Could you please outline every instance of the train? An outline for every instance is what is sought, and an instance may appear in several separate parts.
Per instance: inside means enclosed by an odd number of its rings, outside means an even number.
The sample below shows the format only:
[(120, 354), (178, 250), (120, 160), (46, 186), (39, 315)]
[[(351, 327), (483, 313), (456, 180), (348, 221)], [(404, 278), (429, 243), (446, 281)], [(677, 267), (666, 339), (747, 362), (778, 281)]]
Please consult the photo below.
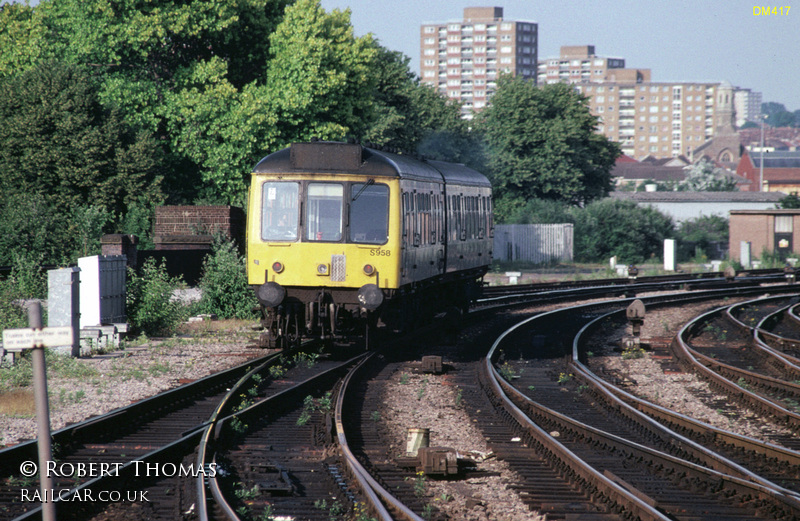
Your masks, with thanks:
[(484, 175), (464, 165), (420, 158), (370, 145), (353, 142), (315, 141), (295, 143), (260, 160), (253, 170), (248, 195), (246, 254), (248, 284), (254, 291), (261, 307), (263, 332), (259, 343), (264, 347), (285, 348), (307, 338), (335, 339), (374, 335), (379, 326), (401, 331), (440, 313), (463, 313), (477, 294), (492, 260), (493, 217), (491, 184)]

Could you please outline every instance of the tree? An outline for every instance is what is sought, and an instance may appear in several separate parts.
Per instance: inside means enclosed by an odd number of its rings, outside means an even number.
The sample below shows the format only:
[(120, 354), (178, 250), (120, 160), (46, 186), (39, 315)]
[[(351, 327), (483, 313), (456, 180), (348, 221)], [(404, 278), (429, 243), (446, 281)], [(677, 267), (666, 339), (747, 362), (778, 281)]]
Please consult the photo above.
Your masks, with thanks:
[(582, 205), (607, 195), (611, 188), (610, 171), (620, 151), (619, 146), (596, 132), (597, 118), (590, 113), (586, 100), (569, 85), (559, 83), (538, 87), (532, 82), (518, 77), (502, 76), (491, 103), (477, 118), (477, 126), (486, 139), (489, 171), (492, 176), (494, 188), (500, 200), (496, 206), (501, 220), (530, 199), (540, 198), (564, 201), (576, 205)]
[[(237, 134), (233, 129), (243, 122), (230, 120), (252, 114), (255, 102), (243, 91), (250, 85), (263, 84), (266, 64), (270, 58), (270, 36), (282, 19), (284, 10), (291, 0), (238, 0), (234, 2), (220, 2), (216, 0), (194, 0), (190, 2), (118, 0), (112, 3), (105, 0), (49, 0), (38, 5), (29, 12), (19, 9), (0, 15), (0, 38), (22, 36), (22, 45), (36, 49), (36, 54), (29, 59), (12, 45), (0, 47), (0, 75), (20, 73), (19, 69), (2, 67), (7, 63), (19, 63), (21, 67), (46, 57), (91, 68), (99, 80), (100, 97), (103, 105), (120, 109), (127, 123), (135, 129), (154, 135), (166, 151), (158, 159), (169, 174), (162, 186), (175, 203), (186, 202), (198, 197), (216, 197), (215, 202), (243, 201), (244, 195), (230, 196), (231, 184), (241, 190), (244, 172), (270, 150), (271, 141), (251, 145), (263, 137), (257, 132), (247, 135), (248, 125)], [(208, 106), (220, 100), (222, 89), (228, 97), (221, 108)], [(205, 149), (213, 139), (228, 144)], [(258, 111), (263, 112), (264, 101), (260, 99)], [(224, 63), (224, 72), (220, 72), (219, 63)], [(216, 132), (219, 125), (226, 132)]]
[[(30, 228), (29, 220), (44, 211), (55, 215), (59, 230), (50, 229), (51, 219), (44, 220), (48, 227), (48, 240), (58, 244), (61, 255), (82, 251), (75, 238), (107, 221), (102, 215), (123, 215), (140, 196), (158, 202), (161, 198), (160, 184), (162, 177), (159, 146), (151, 136), (135, 132), (125, 124), (119, 111), (100, 104), (97, 82), (85, 68), (61, 63), (47, 62), (26, 72), (0, 80), (0, 193), (21, 203), (20, 208), (7, 208), (15, 218), (13, 227), (22, 231)], [(60, 260), (50, 246), (38, 244), (39, 251), (46, 253), (48, 262)], [(20, 213), (26, 207), (31, 214)]]
[(700, 161), (686, 168), (686, 178), (678, 184), (678, 191), (699, 191), (714, 192), (737, 191), (738, 189), (735, 178), (730, 173), (723, 169), (716, 166), (704, 156)]
[(639, 206), (633, 202), (607, 198), (602, 200), (593, 202), (584, 208), (573, 208), (572, 213), (575, 217), (574, 240), (576, 260), (583, 262), (594, 262), (603, 261), (615, 255), (626, 263), (638, 263), (659, 256), (663, 250), (663, 240), (674, 236), (674, 225), (671, 218), (648, 206)]
[(706, 255), (711, 254), (714, 249), (714, 243), (727, 243), (729, 239), (729, 224), (728, 219), (717, 215), (709, 215), (686, 220), (680, 223), (677, 230), (677, 239), (679, 260), (688, 260), (700, 253)]
[(46, 28), (38, 14), (37, 10), (28, 5), (20, 3), (4, 3), (0, 8), (0, 79), (32, 68), (42, 57), (42, 53), (45, 43)]
[(800, 208), (800, 197), (795, 193), (793, 193), (780, 200), (777, 206), (782, 209), (793, 209)]
[(313, 137), (324, 139), (341, 138), (347, 135), (360, 135), (364, 129), (365, 122), (370, 120), (374, 106), (372, 97), (376, 84), (374, 69), (378, 67), (378, 52), (371, 36), (354, 37), (349, 10), (327, 13), (322, 9), (318, 0), (300, 0), (286, 9), (284, 18), (270, 37), (272, 58), (267, 65), (266, 95), (264, 99), (270, 111), (276, 114), (276, 125), (281, 144), (308, 140)]
[(783, 104), (774, 102), (767, 102), (762, 104), (762, 113), (766, 116), (766, 120), (769, 126), (776, 128), (781, 127), (791, 127), (800, 125), (800, 121), (796, 120), (796, 113), (789, 112)]
[[(422, 84), (409, 68), (410, 59), (399, 52), (389, 50), (376, 44), (378, 52), (375, 73), (377, 77), (376, 91), (374, 102), (374, 117), (362, 136), (365, 141), (398, 148), (405, 151), (416, 151), (423, 153), (419, 148), (426, 140), (437, 134), (447, 134), (456, 139), (465, 137), (469, 134), (467, 122), (461, 118), (459, 104), (449, 101), (431, 86)], [(425, 155), (437, 159), (445, 159), (429, 146), (425, 145), (426, 150)]]

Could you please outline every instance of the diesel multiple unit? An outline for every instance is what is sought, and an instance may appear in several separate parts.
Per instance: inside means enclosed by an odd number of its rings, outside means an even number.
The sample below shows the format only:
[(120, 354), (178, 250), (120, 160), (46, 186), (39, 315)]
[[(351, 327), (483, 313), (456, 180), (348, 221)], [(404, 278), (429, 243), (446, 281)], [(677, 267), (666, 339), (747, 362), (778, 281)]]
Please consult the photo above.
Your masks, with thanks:
[(264, 345), (278, 348), (306, 336), (334, 337), (359, 332), (380, 322), (398, 330), (443, 310), (466, 309), (492, 259), (492, 207), (490, 183), (481, 173), (459, 164), (417, 159), (352, 143), (312, 142), (296, 143), (261, 160), (254, 169), (249, 195), (247, 231), (247, 275), (263, 309)]

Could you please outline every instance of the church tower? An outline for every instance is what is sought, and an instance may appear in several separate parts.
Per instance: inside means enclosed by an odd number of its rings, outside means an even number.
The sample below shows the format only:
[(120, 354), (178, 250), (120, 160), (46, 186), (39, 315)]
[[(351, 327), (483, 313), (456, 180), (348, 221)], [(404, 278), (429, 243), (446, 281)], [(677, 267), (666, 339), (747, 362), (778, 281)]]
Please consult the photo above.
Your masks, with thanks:
[(716, 88), (716, 100), (714, 114), (714, 122), (715, 136), (727, 135), (735, 132), (734, 88), (729, 82), (724, 81)]

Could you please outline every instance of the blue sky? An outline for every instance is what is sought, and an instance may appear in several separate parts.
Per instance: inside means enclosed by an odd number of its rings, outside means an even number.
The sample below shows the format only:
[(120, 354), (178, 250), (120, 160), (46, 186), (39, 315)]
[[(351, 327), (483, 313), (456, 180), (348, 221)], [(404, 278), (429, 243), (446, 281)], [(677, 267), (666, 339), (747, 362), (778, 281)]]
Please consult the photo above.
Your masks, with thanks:
[(462, 19), (464, 6), (503, 6), (505, 18), (538, 22), (540, 59), (557, 57), (561, 45), (594, 45), (597, 55), (625, 58), (627, 67), (651, 69), (653, 81), (731, 82), (735, 86), (762, 92), (765, 100), (783, 103), (789, 111), (800, 110), (800, 4), (783, 3), (792, 7), (784, 15), (754, 16), (756, 1), (730, 0), (576, 0), (569, 2), (533, 0), (506, 0), (494, 3), (483, 3), (472, 0), (320, 0), (326, 10), (351, 8), (351, 20), (357, 35), (372, 33), (385, 47), (402, 52), (410, 57), (413, 71), (419, 73), (419, 28), (422, 23)]

